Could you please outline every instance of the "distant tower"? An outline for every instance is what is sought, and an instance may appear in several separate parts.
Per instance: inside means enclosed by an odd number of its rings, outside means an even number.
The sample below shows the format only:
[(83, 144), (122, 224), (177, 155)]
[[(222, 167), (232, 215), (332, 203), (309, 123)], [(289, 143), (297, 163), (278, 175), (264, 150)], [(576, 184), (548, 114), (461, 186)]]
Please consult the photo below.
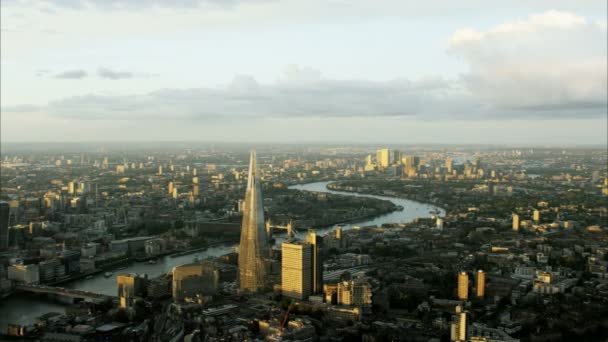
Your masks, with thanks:
[(171, 197), (173, 195), (174, 185), (174, 184), (171, 180), (168, 184), (168, 193)]
[(393, 162), (397, 164), (401, 164), (403, 154), (402, 152), (398, 150), (394, 150), (393, 153)]
[(453, 315), (451, 327), (451, 337), (450, 341), (461, 342), (466, 341), (466, 332), (467, 328), (466, 317), (466, 312), (464, 312), (462, 306), (458, 305), (455, 310), (455, 315)]
[(512, 230), (517, 231), (520, 229), (520, 219), (518, 214), (513, 213), (512, 216)]
[(444, 226), (444, 221), (443, 219), (438, 217), (436, 220), (436, 228), (439, 230), (443, 230)]
[(159, 167), (158, 165), (158, 175), (163, 175), (163, 169), (161, 164)]
[(9, 219), (10, 207), (8, 202), (0, 201), (0, 252), (8, 250), (9, 244)]
[(255, 292), (259, 291), (265, 287), (266, 274), (267, 272), (265, 258), (269, 256), (267, 236), (265, 228), (263, 204), (260, 179), (257, 170), (256, 154), (253, 150), (251, 153), (247, 187), (246, 191), (239, 249), (239, 283), (240, 289)]
[(445, 165), (447, 173), (450, 174), (452, 173), (453, 167), (453, 162), (451, 158), (449, 157), (447, 157), (445, 161)]
[(536, 223), (540, 222), (540, 211), (538, 210), (534, 210), (533, 215), (533, 219)]
[(477, 298), (483, 298), (485, 295), (485, 272), (482, 270), (478, 270), (477, 274), (476, 285), (476, 294)]
[(460, 272), (458, 276), (458, 286), (457, 291), (458, 299), (463, 300), (467, 300), (468, 298), (468, 280), (469, 282), (468, 274), (465, 272)]
[(379, 149), (381, 150), (377, 150), (377, 158), (376, 156), (378, 166), (382, 168), (387, 168), (390, 164), (390, 150), (388, 149)]
[(193, 189), (192, 191), (194, 196), (197, 197), (198, 197), (199, 193), (199, 182), (198, 177), (193, 177), (192, 180), (193, 185)]
[(71, 195), (75, 194), (75, 183), (74, 181), (70, 181), (68, 184), (68, 193)]

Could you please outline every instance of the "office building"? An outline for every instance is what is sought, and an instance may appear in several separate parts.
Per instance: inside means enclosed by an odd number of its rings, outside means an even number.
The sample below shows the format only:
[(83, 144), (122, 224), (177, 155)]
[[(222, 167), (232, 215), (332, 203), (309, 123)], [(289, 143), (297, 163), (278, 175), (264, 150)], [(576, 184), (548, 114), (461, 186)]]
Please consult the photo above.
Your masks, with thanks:
[(308, 233), (306, 237), (306, 243), (310, 244), (312, 249), (312, 293), (317, 294), (322, 292), (323, 288), (323, 268), (322, 243), (323, 239), (321, 236), (317, 235), (315, 231), (311, 229)]
[(302, 300), (306, 300), (313, 292), (313, 251), (314, 245), (296, 240), (290, 240), (282, 243), (281, 278), (281, 286), (282, 294), (287, 297)]
[(198, 197), (199, 195), (199, 181), (198, 177), (193, 177), (192, 180), (193, 185), (193, 189), (192, 192), (194, 197)]
[(455, 315), (453, 315), (451, 327), (451, 337), (450, 341), (458, 342), (462, 342), (466, 341), (467, 331), (466, 313), (460, 305), (457, 305), (455, 311)]
[(116, 277), (117, 282), (118, 292), (119, 304), (121, 308), (131, 307), (137, 297), (143, 297), (145, 294), (145, 290), (147, 287), (148, 280), (146, 274), (139, 275), (137, 274), (121, 274)]
[(512, 230), (517, 231), (520, 229), (520, 218), (518, 214), (513, 213), (512, 216)]
[(453, 160), (449, 157), (447, 157), (445, 161), (445, 165), (447, 173), (450, 174), (452, 173), (453, 169)]
[(9, 246), (9, 221), (10, 207), (8, 202), (0, 201), (0, 252), (8, 250)]
[(541, 218), (540, 211), (538, 210), (534, 210), (533, 213), (533, 219), (536, 223), (540, 222)]
[(251, 153), (247, 187), (246, 190), (240, 241), (239, 250), (239, 286), (241, 290), (256, 292), (264, 288), (267, 274), (266, 259), (269, 255), (267, 236), (265, 226), (263, 203), (260, 178), (257, 171), (257, 166), (256, 155), (253, 150)]
[(468, 285), (469, 281), (468, 274), (465, 272), (460, 272), (458, 275), (457, 295), (458, 299), (463, 300), (467, 300), (468, 298)]
[(169, 182), (168, 183), (168, 193), (171, 197), (173, 195), (174, 185), (175, 184), (171, 181)]
[(19, 284), (26, 284), (24, 285), (33, 284), (39, 284), (39, 265), (12, 265), (7, 267), (7, 278)]
[(351, 305), (355, 306), (372, 305), (372, 288), (370, 284), (366, 280), (360, 279), (353, 280), (343, 281), (338, 283), (336, 291), (337, 293), (337, 304), (342, 305)]
[(477, 298), (483, 298), (485, 295), (485, 272), (482, 270), (478, 270), (478, 271), (476, 275), (476, 294)]
[(398, 150), (394, 150), (393, 155), (393, 162), (397, 164), (401, 164), (402, 160), (403, 154), (402, 152)]
[(182, 301), (186, 299), (192, 299), (205, 296), (211, 296), (217, 293), (219, 282), (219, 271), (216, 265), (212, 262), (204, 261), (206, 262), (188, 264), (174, 267), (172, 271), (173, 277), (173, 301)]
[(388, 149), (379, 149), (381, 150), (377, 150), (376, 158), (378, 167), (383, 168), (387, 168), (390, 164), (390, 150)]

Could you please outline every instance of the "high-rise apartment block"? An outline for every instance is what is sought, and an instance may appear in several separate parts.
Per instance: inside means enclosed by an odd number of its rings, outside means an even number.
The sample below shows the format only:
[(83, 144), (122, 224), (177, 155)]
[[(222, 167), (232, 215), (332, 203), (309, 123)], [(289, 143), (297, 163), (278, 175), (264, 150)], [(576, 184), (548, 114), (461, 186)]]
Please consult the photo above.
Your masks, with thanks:
[(519, 215), (514, 213), (513, 215), (512, 213), (512, 230), (517, 231), (520, 229), (520, 219)]
[(458, 299), (463, 300), (467, 300), (468, 298), (468, 290), (469, 278), (467, 273), (465, 272), (460, 272), (458, 275), (457, 295)]
[(451, 337), (450, 341), (458, 342), (462, 342), (466, 341), (467, 331), (467, 322), (466, 313), (460, 305), (457, 305), (455, 311), (455, 315), (453, 315), (451, 326)]
[(476, 275), (476, 297), (479, 298), (483, 298), (485, 295), (485, 272), (482, 270), (478, 270), (477, 274)]

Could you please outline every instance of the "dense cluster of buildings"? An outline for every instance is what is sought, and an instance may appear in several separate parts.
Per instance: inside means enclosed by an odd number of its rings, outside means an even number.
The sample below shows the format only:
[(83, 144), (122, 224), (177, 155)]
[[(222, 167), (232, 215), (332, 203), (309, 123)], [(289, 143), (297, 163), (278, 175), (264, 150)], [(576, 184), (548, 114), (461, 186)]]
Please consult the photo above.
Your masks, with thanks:
[[(486, 153), (484, 161), (434, 152), (405, 154), (398, 150), (380, 149), (360, 164), (361, 153), (311, 161), (295, 159), (266, 160), (263, 168), (252, 152), (248, 169), (219, 172), (213, 167), (195, 167), (146, 161), (111, 163), (105, 158), (94, 162), (95, 167), (113, 173), (120, 191), (97, 186), (85, 177), (66, 184), (49, 177), (60, 189), (60, 194), (38, 193), (44, 201), (5, 197), (0, 204), (0, 292), (8, 296), (45, 291), (73, 299), (63, 313), (40, 316), (33, 324), (9, 324), (6, 334), (18, 337), (33, 336), (44, 341), (126, 340), (178, 341), (341, 341), (349, 340), (468, 341), (497, 341), (585, 339), (607, 336), (608, 270), (608, 243), (605, 168), (594, 161), (584, 164), (576, 157), (568, 159), (575, 171), (569, 181), (550, 175), (531, 177), (515, 170), (522, 156), (519, 151)], [(412, 222), (397, 222), (344, 229), (338, 226), (323, 234), (300, 224), (306, 221), (297, 215), (276, 215), (271, 224), (269, 210), (291, 202), (281, 191), (290, 181), (340, 179), (331, 185), (333, 189), (394, 197), (425, 196), (418, 199), (444, 207)], [(111, 296), (61, 288), (60, 284), (118, 268), (128, 262), (153, 263), (169, 255), (209, 247), (209, 242), (239, 241), (237, 250), (217, 257), (179, 264), (159, 274), (107, 272), (117, 285)], [(148, 215), (160, 219), (192, 212), (193, 216), (181, 222), (171, 221), (168, 229), (143, 224)], [(155, 185), (157, 191), (148, 196), (138, 191), (136, 171), (151, 168), (141, 180)], [(330, 212), (334, 200), (315, 194), (311, 199)], [(562, 199), (547, 196), (550, 184), (566, 192)], [(145, 196), (158, 200), (163, 207), (146, 205)], [(269, 193), (279, 193), (279, 197), (262, 196), (263, 184)], [(216, 206), (221, 200), (230, 201), (205, 212), (199, 208)], [(58, 159), (59, 166), (69, 166), (75, 162)], [(447, 187), (456, 201), (443, 194)], [(587, 202), (575, 203), (583, 193)], [(206, 244), (196, 245), (196, 239), (206, 239)]]

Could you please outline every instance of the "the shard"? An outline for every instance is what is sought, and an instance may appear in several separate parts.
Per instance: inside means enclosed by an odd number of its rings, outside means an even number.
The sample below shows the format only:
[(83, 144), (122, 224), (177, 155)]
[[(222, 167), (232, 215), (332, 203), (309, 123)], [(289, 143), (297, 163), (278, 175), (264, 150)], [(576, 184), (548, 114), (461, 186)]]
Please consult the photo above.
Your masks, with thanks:
[(257, 292), (265, 287), (266, 276), (267, 272), (266, 265), (266, 260), (268, 256), (268, 244), (265, 226), (261, 186), (256, 164), (256, 155), (254, 151), (251, 152), (248, 180), (243, 211), (243, 217), (239, 250), (239, 286), (241, 290), (252, 292)]

